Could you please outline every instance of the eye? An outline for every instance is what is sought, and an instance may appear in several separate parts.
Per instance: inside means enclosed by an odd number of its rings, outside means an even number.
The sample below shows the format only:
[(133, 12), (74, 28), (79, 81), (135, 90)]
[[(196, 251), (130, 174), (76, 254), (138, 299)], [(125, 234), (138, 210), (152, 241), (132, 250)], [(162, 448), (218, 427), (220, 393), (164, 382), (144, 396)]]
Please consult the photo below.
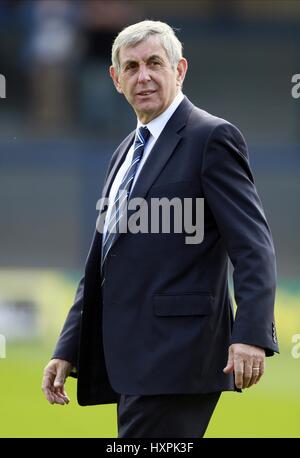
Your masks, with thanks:
[(136, 64), (135, 62), (131, 62), (126, 65), (124, 70), (126, 71), (131, 70), (135, 68), (136, 68)]
[(161, 65), (160, 61), (155, 60), (155, 61), (150, 62), (150, 65), (157, 66)]

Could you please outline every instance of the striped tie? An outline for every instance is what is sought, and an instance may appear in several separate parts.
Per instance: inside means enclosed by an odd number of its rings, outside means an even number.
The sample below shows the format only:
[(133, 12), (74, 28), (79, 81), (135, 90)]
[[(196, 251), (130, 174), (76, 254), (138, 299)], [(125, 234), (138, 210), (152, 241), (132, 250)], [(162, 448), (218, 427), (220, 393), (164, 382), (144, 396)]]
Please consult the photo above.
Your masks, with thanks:
[[(117, 226), (123, 213), (124, 208), (124, 204), (126, 205), (138, 165), (143, 155), (145, 146), (150, 136), (150, 132), (147, 127), (140, 127), (136, 135), (133, 149), (134, 151), (132, 161), (123, 178), (116, 195), (107, 227), (106, 233), (102, 245), (102, 250), (101, 269), (103, 273), (103, 266), (109, 251), (118, 233)], [(104, 279), (102, 283), (103, 285)]]

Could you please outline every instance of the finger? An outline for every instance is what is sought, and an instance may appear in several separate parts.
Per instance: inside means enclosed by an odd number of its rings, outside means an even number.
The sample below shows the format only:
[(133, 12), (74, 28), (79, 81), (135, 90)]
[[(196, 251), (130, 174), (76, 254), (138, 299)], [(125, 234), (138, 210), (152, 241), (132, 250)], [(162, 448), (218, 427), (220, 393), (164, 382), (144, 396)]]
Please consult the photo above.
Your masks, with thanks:
[(65, 397), (68, 398), (68, 396), (65, 390), (65, 386), (63, 385), (61, 386), (55, 387), (55, 392), (60, 394)]
[(64, 405), (67, 403), (64, 400), (55, 394), (53, 395), (54, 399), (54, 403), (53, 401), (54, 404)]
[(243, 385), (244, 364), (243, 360), (242, 360), (239, 358), (234, 361), (234, 368), (235, 380), (235, 384), (237, 388), (242, 389)]
[(257, 383), (258, 381), (259, 376), (259, 372), (257, 371), (256, 373), (256, 371), (252, 373), (252, 376), (248, 386), (248, 388)]
[(255, 360), (253, 363), (252, 370), (252, 374), (250, 382), (248, 386), (249, 387), (256, 383), (257, 383), (258, 378), (260, 374), (260, 362)]
[(62, 368), (58, 368), (58, 369), (53, 385), (55, 388), (59, 388), (63, 389), (66, 377), (66, 373), (65, 372)]
[(51, 391), (52, 390), (46, 389), (44, 392), (46, 398), (50, 404), (53, 404), (54, 402), (54, 398)]
[(53, 384), (54, 378), (55, 380), (55, 374), (54, 374), (50, 372), (45, 372), (44, 375), (42, 382), (42, 388), (45, 389), (50, 388)]
[(58, 397), (63, 401), (64, 404), (69, 404), (70, 400), (71, 399), (61, 396)]
[(58, 397), (62, 399), (68, 404), (70, 401), (69, 397), (68, 396), (63, 389), (62, 391), (61, 391), (57, 389), (55, 389), (54, 392)]
[(264, 373), (265, 369), (265, 362), (263, 359), (260, 363), (260, 369), (259, 374), (257, 378), (255, 383), (257, 384), (260, 380)]
[(252, 360), (248, 360), (244, 361), (244, 365), (243, 384), (243, 388), (248, 388), (251, 380), (252, 374), (252, 370), (253, 364)]
[(53, 384), (55, 388), (63, 388), (64, 386), (65, 381), (64, 377), (63, 377), (59, 375), (57, 375)]
[(234, 370), (234, 366), (233, 362), (228, 362), (226, 366), (223, 370), (224, 373), (227, 374), (231, 373)]
[(53, 383), (54, 375), (50, 373), (46, 373), (43, 378), (42, 385), (42, 391), (43, 391), (46, 398), (50, 403), (53, 403), (53, 399), (51, 391), (53, 386)]
[(53, 400), (54, 402), (52, 403), (63, 405), (67, 403), (63, 397), (56, 392), (55, 389), (54, 389), (51, 394), (52, 394)]
[(226, 366), (223, 370), (224, 373), (228, 374), (232, 372), (234, 368), (234, 364), (233, 353), (231, 349), (229, 349), (227, 365)]
[(54, 392), (58, 394), (63, 395), (65, 394), (64, 388), (64, 384), (63, 386), (54, 386)]

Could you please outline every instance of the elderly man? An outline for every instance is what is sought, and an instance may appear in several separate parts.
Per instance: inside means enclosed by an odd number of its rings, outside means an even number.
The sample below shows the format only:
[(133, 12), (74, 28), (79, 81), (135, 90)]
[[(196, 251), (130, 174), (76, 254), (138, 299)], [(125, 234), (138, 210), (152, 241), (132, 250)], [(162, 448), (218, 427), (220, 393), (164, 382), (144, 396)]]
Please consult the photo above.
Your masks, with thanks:
[[(182, 54), (182, 46), (171, 27), (159, 21), (144, 21), (125, 28), (114, 40), (110, 73), (117, 91), (125, 96), (137, 115), (137, 127), (119, 146), (113, 155), (108, 168), (102, 196), (108, 198), (107, 210), (100, 209), (104, 224), (96, 229), (86, 263), (84, 276), (79, 284), (74, 303), (68, 315), (51, 360), (44, 370), (43, 390), (50, 403), (65, 404), (70, 401), (63, 387), (68, 374), (78, 378), (77, 398), (80, 405), (117, 403), (118, 423), (118, 437), (202, 437), (222, 391), (240, 391), (257, 383), (263, 374), (265, 358), (278, 351), (274, 319), (274, 301), (276, 278), (275, 256), (271, 234), (254, 184), (245, 141), (235, 126), (196, 107), (183, 95), (182, 88), (188, 65)], [(180, 201), (204, 199), (203, 237), (199, 243), (186, 243), (186, 231), (143, 231), (117, 231), (133, 198), (141, 198), (146, 205), (153, 199), (176, 199)], [(232, 305), (228, 290), (228, 255), (234, 265), (234, 284), (237, 312), (234, 318)], [(192, 219), (196, 214), (196, 207), (192, 207)]]

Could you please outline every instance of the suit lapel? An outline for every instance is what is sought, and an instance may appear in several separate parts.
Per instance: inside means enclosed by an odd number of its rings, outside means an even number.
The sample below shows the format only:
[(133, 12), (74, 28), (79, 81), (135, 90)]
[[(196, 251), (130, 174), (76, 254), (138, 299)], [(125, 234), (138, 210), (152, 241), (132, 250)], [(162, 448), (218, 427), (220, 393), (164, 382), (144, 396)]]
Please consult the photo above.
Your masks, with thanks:
[[(137, 198), (144, 198), (152, 185), (170, 158), (179, 142), (181, 138), (179, 132), (185, 125), (189, 114), (193, 107), (193, 104), (185, 97), (166, 125), (152, 149), (137, 179), (129, 199)], [(126, 217), (126, 215), (128, 220), (134, 210), (128, 210), (127, 216), (125, 212), (120, 221), (120, 225), (122, 228), (122, 223)], [(117, 233), (113, 243), (114, 245), (122, 233)], [(124, 157), (124, 148), (122, 157)], [(127, 148), (125, 152), (129, 149)]]
[(137, 179), (134, 187), (130, 196), (130, 200), (136, 197), (144, 198), (151, 186), (162, 170), (174, 151), (181, 138), (181, 136), (174, 131), (170, 137), (165, 133), (161, 134), (156, 142), (139, 175)]
[(188, 115), (193, 107), (192, 103), (185, 97), (166, 125), (153, 147), (137, 179), (130, 197), (131, 198), (139, 197), (144, 198), (152, 185), (172, 155), (181, 138), (179, 131), (185, 126)]

